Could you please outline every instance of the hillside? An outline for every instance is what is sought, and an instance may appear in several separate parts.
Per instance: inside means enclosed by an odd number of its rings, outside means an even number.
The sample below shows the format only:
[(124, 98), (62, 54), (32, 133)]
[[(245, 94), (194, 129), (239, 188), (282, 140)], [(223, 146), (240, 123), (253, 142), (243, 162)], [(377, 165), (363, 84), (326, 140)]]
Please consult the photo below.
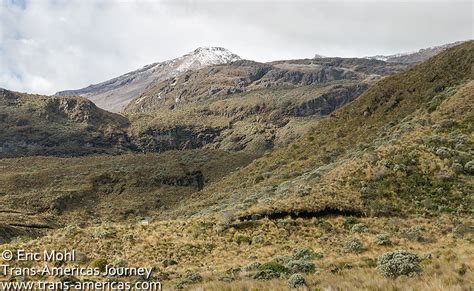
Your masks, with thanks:
[(3, 240), (20, 235), (35, 235), (46, 230), (65, 226), (70, 223), (80, 223), (86, 225), (108, 221), (135, 221), (149, 217), (166, 217), (167, 213), (185, 201), (190, 194), (218, 180), (238, 167), (244, 166), (256, 157), (251, 154), (196, 150), (183, 152), (172, 151), (162, 154), (129, 154), (113, 156), (98, 156), (67, 158), (47, 157), (31, 157), (12, 159), (0, 159), (0, 222), (0, 233)]
[(171, 109), (191, 103), (195, 103), (229, 96), (240, 93), (253, 91), (261, 89), (292, 88), (301, 86), (326, 84), (334, 81), (355, 80), (368, 82), (395, 73), (405, 70), (408, 66), (396, 64), (388, 64), (382, 61), (362, 59), (329, 58), (318, 60), (293, 60), (264, 63), (242, 60), (228, 64), (214, 66), (191, 72), (162, 82), (150, 87), (142, 94), (134, 99), (124, 111), (129, 112), (151, 112), (158, 109), (165, 108)]
[(90, 101), (81, 97), (52, 97), (18, 93), (0, 89), (0, 143), (0, 158), (37, 155), (76, 156), (97, 153), (119, 153), (128, 151), (132, 148), (126, 133), (129, 123), (127, 119), (122, 116), (108, 112), (98, 108)]
[(353, 81), (335, 82), (318, 86), (313, 85), (289, 88), (263, 89), (224, 97), (184, 104), (171, 110), (167, 108), (161, 108), (149, 113), (126, 113), (131, 122), (130, 135), (132, 140), (139, 149), (146, 152), (162, 151), (172, 149), (181, 149), (206, 148), (236, 151), (244, 150), (255, 153), (262, 153), (275, 147), (287, 144), (307, 131), (309, 125), (355, 98), (367, 89), (368, 83)]
[(56, 93), (57, 96), (67, 96), (76, 95), (85, 97), (91, 100), (100, 108), (114, 112), (119, 112), (135, 97), (139, 95), (148, 87), (159, 82), (179, 75), (190, 70), (196, 70), (207, 66), (232, 62), (241, 58), (224, 48), (214, 47), (206, 47), (204, 48), (199, 48), (183, 56), (170, 60), (162, 62), (150, 64), (142, 68), (101, 83), (92, 85), (82, 89), (61, 91)]
[[(448, 50), (430, 60), (407, 71), (381, 80), (355, 100), (316, 124), (310, 133), (286, 147), (276, 150), (216, 184), (197, 194), (195, 210), (212, 207), (216, 211), (227, 209), (245, 216), (255, 214), (271, 215), (275, 213), (317, 213), (321, 211), (349, 211), (360, 215), (379, 214), (449, 212), (471, 212), (466, 206), (472, 204), (473, 183), (472, 172), (472, 101), (472, 66), (474, 54), (474, 42), (470, 41)], [(190, 212), (188, 205), (183, 212)], [(445, 108), (456, 109), (454, 113)]]
[[(334, 80), (320, 84), (291, 84), (212, 96), (191, 94), (177, 103), (157, 102), (151, 111), (128, 113), (130, 141), (143, 151), (169, 149), (163, 153), (96, 155), (85, 157), (35, 157), (0, 159), (0, 251), (22, 249), (34, 250), (74, 248), (79, 254), (75, 262), (45, 263), (49, 266), (90, 267), (105, 265), (154, 268), (150, 281), (159, 281), (168, 290), (470, 290), (474, 279), (472, 213), (474, 186), (473, 78), (474, 40), (453, 47), (406, 71), (367, 82), (358, 79)], [(42, 280), (79, 282), (94, 281), (141, 281), (143, 277), (71, 276), (8, 276), (0, 274), (0, 279), (5, 281)], [(271, 124), (277, 133), (271, 140), (283, 143), (259, 153), (257, 138), (269, 136)], [(39, 262), (10, 262), (17, 267), (40, 266)], [(170, 151), (173, 142), (187, 150), (197, 145), (205, 149)], [(228, 74), (217, 74), (224, 84), (234, 84)], [(378, 74), (363, 66), (356, 74)], [(302, 130), (291, 138), (281, 138), (281, 134), (293, 134)], [(174, 80), (179, 87), (185, 75)], [(209, 128), (220, 132), (214, 137)], [(204, 74), (199, 70), (191, 74)]]
[(393, 65), (377, 60), (335, 58), (322, 60), (300, 60), (280, 61), (266, 64), (242, 60), (229, 64), (213, 66), (184, 74), (164, 81), (152, 86), (130, 103), (124, 111), (131, 121), (131, 137), (138, 148), (144, 151), (160, 151), (168, 149), (185, 149), (201, 147), (226, 150), (245, 150), (257, 153), (262, 153), (276, 146), (285, 145), (305, 133), (312, 123), (354, 99), (367, 89), (373, 82), (388, 75), (405, 70), (406, 66), (397, 64)]

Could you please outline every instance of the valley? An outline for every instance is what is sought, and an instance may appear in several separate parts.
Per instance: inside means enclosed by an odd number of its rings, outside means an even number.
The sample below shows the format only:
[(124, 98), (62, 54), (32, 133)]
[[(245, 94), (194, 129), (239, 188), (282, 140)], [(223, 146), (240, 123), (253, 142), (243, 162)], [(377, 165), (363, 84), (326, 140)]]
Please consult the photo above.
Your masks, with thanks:
[[(156, 64), (85, 89), (60, 92), (55, 96), (42, 96), (0, 89), (0, 250), (24, 248), (31, 251), (72, 248), (79, 252), (79, 260), (61, 265), (98, 266), (104, 262), (113, 266), (153, 268), (153, 279), (162, 282), (167, 290), (285, 290), (306, 287), (310, 290), (469, 290), (473, 281), (472, 211), (474, 188), (474, 121), (473, 40), (439, 49), (431, 58), (413, 61), (385, 61), (367, 58), (319, 58), (261, 63), (245, 60), (222, 48), (200, 49), (177, 59)], [(384, 265), (382, 255), (393, 252), (411, 259), (408, 271)], [(81, 281), (91, 278), (60, 276), (46, 279)], [(5, 280), (18, 281), (35, 279), (10, 276)], [(94, 280), (103, 281), (111, 278), (96, 276)]]

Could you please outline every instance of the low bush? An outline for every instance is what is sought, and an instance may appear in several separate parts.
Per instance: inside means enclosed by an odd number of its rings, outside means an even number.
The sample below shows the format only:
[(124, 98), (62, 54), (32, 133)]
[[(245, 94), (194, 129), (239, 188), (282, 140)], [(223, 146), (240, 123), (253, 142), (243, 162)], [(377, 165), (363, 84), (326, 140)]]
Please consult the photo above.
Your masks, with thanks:
[(418, 242), (423, 241), (423, 227), (419, 226), (413, 226), (413, 227), (401, 229), (400, 232), (401, 236), (411, 241), (415, 241)]
[(347, 241), (346, 242), (344, 248), (346, 252), (358, 253), (362, 252), (363, 248), (363, 244), (359, 239), (355, 238), (352, 238)]
[(306, 286), (306, 281), (304, 277), (300, 274), (293, 274), (288, 280), (288, 284), (289, 288), (293, 289), (301, 287)]
[(288, 269), (290, 273), (313, 273), (315, 270), (315, 264), (313, 263), (302, 260), (292, 260), (286, 264), (286, 268)]
[(385, 253), (379, 256), (377, 263), (377, 269), (381, 275), (387, 277), (394, 278), (398, 277), (402, 275), (409, 276), (414, 276), (422, 271), (420, 264), (421, 260), (416, 254), (405, 251), (401, 250), (403, 251), (398, 251)]
[(352, 226), (351, 231), (357, 233), (367, 232), (369, 229), (366, 224), (361, 223), (357, 223)]
[(259, 266), (258, 270), (261, 271), (269, 270), (273, 271), (277, 273), (288, 273), (288, 269), (280, 263), (273, 261), (262, 264), (262, 265)]
[(380, 234), (376, 235), (374, 240), (375, 244), (380, 245), (391, 245), (392, 243), (390, 239), (389, 235), (385, 234)]
[(298, 260), (298, 259), (305, 260), (310, 260), (315, 258), (318, 257), (319, 254), (316, 253), (312, 250), (308, 248), (294, 248), (292, 251), (292, 258)]

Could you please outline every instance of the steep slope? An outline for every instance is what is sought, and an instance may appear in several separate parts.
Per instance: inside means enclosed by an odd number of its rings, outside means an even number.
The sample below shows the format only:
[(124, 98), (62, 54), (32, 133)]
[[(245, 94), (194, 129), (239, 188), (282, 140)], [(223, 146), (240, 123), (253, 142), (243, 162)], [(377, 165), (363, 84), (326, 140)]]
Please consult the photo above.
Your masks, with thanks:
[(185, 72), (202, 68), (207, 66), (232, 62), (240, 59), (240, 57), (223, 48), (217, 47), (200, 48), (178, 58), (158, 63), (151, 64), (137, 70), (98, 84), (92, 85), (82, 89), (57, 92), (56, 95), (61, 96), (76, 95), (83, 96), (91, 100), (100, 108), (114, 112), (119, 112), (129, 103), (131, 99), (139, 95), (149, 86), (170, 78), (175, 77)]
[(366, 58), (370, 59), (375, 59), (385, 61), (391, 63), (415, 64), (421, 63), (442, 52), (454, 46), (461, 44), (461, 40), (460, 42), (456, 42), (448, 44), (422, 49), (416, 52), (406, 53), (402, 53), (391, 55), (383, 56), (385, 55), (380, 55), (368, 57)]
[(105, 111), (96, 107), (93, 103), (83, 97), (53, 97), (18, 93), (0, 89), (0, 149), (0, 158), (21, 156), (42, 155), (75, 156), (96, 153), (119, 153), (128, 151), (132, 148), (126, 133), (129, 122), (125, 117)]
[[(473, 96), (472, 69), (474, 54), (474, 42), (470, 41), (452, 48), (406, 72), (383, 79), (355, 100), (316, 124), (310, 133), (287, 147), (278, 149), (196, 195), (194, 211), (212, 211), (232, 210), (245, 217), (252, 214), (277, 215), (339, 211), (364, 215), (369, 213), (382, 214), (460, 212), (468, 212), (473, 199), (472, 152), (473, 147), (472, 132), (472, 100)], [(193, 213), (189, 205), (180, 213)]]

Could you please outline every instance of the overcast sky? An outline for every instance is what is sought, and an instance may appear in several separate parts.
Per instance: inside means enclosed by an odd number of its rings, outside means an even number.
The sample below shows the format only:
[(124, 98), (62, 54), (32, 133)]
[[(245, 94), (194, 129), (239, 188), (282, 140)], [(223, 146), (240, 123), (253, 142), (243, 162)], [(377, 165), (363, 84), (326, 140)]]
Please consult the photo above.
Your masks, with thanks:
[(473, 9), (471, 1), (445, 0), (364, 1), (360, 0), (330, 1), (254, 1), (220, 0), (210, 1), (80, 0), (0, 0), (0, 87), (18, 91), (47, 94), (66, 89), (75, 89), (103, 81), (151, 63), (178, 57), (201, 46), (222, 46), (247, 59), (266, 61), (281, 59), (309, 58), (317, 54), (328, 56), (361, 56), (402, 52), (473, 38)]

